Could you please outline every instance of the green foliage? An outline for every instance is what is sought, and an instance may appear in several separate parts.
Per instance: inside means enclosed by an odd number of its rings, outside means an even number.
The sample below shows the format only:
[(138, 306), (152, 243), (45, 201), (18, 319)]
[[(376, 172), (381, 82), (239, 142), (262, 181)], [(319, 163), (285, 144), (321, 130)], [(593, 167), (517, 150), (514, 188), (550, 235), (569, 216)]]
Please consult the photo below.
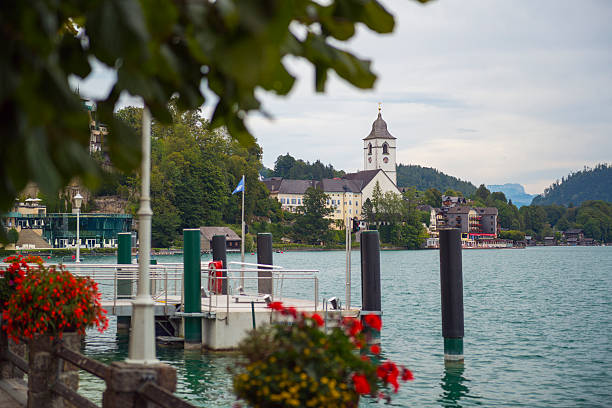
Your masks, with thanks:
[(7, 235), (7, 239), (8, 243), (12, 244), (16, 244), (17, 243), (19, 239), (19, 235), (18, 231), (14, 228), (12, 228), (8, 231)]
[(414, 187), (418, 190), (423, 191), (433, 188), (439, 191), (453, 190), (460, 191), (462, 195), (469, 196), (477, 189), (471, 182), (461, 180), (455, 177), (447, 175), (436, 169), (414, 165), (409, 165), (399, 164), (397, 167), (397, 185), (401, 187), (406, 187), (410, 186)]
[(432, 207), (436, 208), (440, 208), (442, 205), (442, 195), (440, 191), (435, 188), (429, 188), (424, 192), (423, 199), (423, 204), (429, 205)]
[(312, 244), (317, 244), (321, 242), (325, 242), (329, 240), (329, 227), (331, 220), (326, 217), (332, 213), (333, 209), (327, 207), (326, 202), (329, 197), (321, 190), (309, 186), (303, 197), (303, 205), (299, 208), (299, 214), (296, 218), (293, 228), (293, 235), (296, 241)]
[(603, 163), (593, 168), (589, 168), (585, 166), (583, 170), (572, 173), (565, 177), (560, 181), (558, 180), (549, 187), (545, 189), (543, 194), (533, 198), (532, 205), (549, 205), (553, 204), (562, 205), (578, 205), (585, 201), (594, 200), (600, 200), (612, 202), (612, 165)]
[[(152, 125), (151, 203), (154, 216), (152, 220), (152, 239), (154, 247), (168, 247), (180, 242), (182, 229), (209, 225), (238, 224), (241, 218), (241, 194), (230, 195), (243, 174), (246, 180), (245, 213), (247, 222), (255, 216), (279, 221), (280, 205), (276, 200), (270, 199), (264, 184), (259, 181), (258, 170), (261, 166), (261, 148), (256, 144), (246, 148), (222, 131), (212, 129), (207, 121), (201, 118), (199, 111), (181, 111), (176, 100), (172, 100), (170, 106), (173, 121), (172, 125), (164, 125), (155, 120)], [(140, 189), (137, 174), (124, 176), (109, 172), (106, 193), (116, 193), (130, 201), (132, 206), (136, 207)], [(141, 123), (142, 109), (129, 107), (119, 111), (116, 116), (137, 129)]]
[(521, 231), (515, 230), (509, 230), (505, 231), (501, 231), (500, 235), (499, 237), (503, 239), (509, 239), (515, 241), (523, 241), (525, 238), (525, 233)]
[(318, 160), (311, 164), (307, 161), (305, 162), (301, 159), (294, 159), (288, 152), (285, 156), (281, 155), (276, 159), (274, 170), (271, 175), (273, 177), (281, 177), (290, 179), (311, 180), (320, 180), (327, 178), (341, 177), (345, 175), (344, 171), (334, 169), (334, 167), (330, 164), (326, 166), (319, 160)]
[(173, 95), (178, 95), (177, 105), (183, 110), (196, 109), (205, 103), (205, 94), (214, 95), (215, 104), (212, 125), (226, 127), (232, 137), (250, 146), (254, 140), (244, 123), (247, 112), (261, 109), (255, 89), (286, 95), (293, 87), (295, 79), (284, 66), (287, 58), (292, 56), (305, 60), (315, 68), (315, 90), (323, 92), (330, 70), (357, 88), (372, 88), (376, 79), (370, 68), (370, 61), (358, 58), (340, 47), (355, 35), (355, 25), (360, 24), (377, 33), (390, 33), (394, 27), (394, 18), (375, 0), (352, 2), (333, 0), (324, 4), (312, 0), (300, 1), (253, 2), (228, 1), (179, 2), (172, 0), (129, 0), (59, 1), (6, 2), (0, 15), (0, 39), (5, 47), (0, 59), (2, 86), (0, 93), (0, 134), (12, 136), (0, 138), (0, 210), (9, 210), (19, 192), (32, 180), (49, 196), (55, 195), (70, 180), (77, 176), (90, 188), (94, 188), (99, 171), (88, 151), (88, 116), (77, 94), (71, 88), (68, 80), (72, 75), (84, 79), (91, 71), (91, 65), (97, 61), (115, 70), (117, 79), (106, 96), (97, 102), (98, 119), (109, 126), (108, 149), (113, 165), (124, 172), (134, 170), (140, 161), (140, 138), (131, 126), (112, 115), (119, 97), (125, 91), (142, 98), (156, 119), (168, 124), (174, 119), (167, 105)]

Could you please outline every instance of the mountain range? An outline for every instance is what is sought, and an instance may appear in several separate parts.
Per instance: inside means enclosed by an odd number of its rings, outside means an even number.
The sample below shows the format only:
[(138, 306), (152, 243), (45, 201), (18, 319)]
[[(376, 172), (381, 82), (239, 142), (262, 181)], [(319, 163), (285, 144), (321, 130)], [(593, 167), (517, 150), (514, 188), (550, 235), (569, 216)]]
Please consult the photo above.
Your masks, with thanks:
[(507, 183), (502, 185), (487, 185), (487, 188), (492, 192), (503, 192), (507, 199), (512, 200), (512, 203), (518, 207), (530, 205), (534, 197), (538, 196), (534, 194), (529, 194), (525, 192), (524, 188), (521, 184), (513, 183)]

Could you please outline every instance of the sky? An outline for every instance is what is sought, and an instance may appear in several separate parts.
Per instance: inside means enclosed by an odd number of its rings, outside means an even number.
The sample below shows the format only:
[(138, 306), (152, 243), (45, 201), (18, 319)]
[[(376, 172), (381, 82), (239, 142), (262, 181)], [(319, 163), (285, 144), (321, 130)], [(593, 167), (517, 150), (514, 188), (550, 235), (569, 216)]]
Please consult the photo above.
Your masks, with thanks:
[[(298, 59), (286, 59), (287, 67), (298, 79), (292, 92), (284, 98), (260, 92), (263, 108), (273, 116), (271, 120), (259, 114), (251, 114), (246, 122), (264, 150), (264, 165), (272, 169), (279, 154), (287, 154), (312, 162), (318, 159), (339, 169), (354, 171), (363, 169), (363, 138), (368, 135), (378, 112), (378, 102), (382, 102), (382, 113), (391, 134), (397, 138), (397, 162), (436, 168), (450, 175), (479, 184), (521, 183), (529, 193), (536, 194), (567, 173), (603, 162), (612, 162), (612, 3), (608, 0), (436, 0), (425, 5), (409, 0), (381, 1), (396, 18), (396, 28), (392, 34), (377, 35), (362, 27), (347, 46), (356, 54), (372, 60), (378, 79), (373, 90), (357, 90), (332, 74), (324, 94), (315, 93), (313, 69)], [(81, 93), (90, 96), (103, 95), (113, 74), (99, 67), (79, 85)], [(133, 99), (124, 98), (122, 104), (138, 104)], [(213, 107), (205, 106), (204, 114), (209, 117)]]

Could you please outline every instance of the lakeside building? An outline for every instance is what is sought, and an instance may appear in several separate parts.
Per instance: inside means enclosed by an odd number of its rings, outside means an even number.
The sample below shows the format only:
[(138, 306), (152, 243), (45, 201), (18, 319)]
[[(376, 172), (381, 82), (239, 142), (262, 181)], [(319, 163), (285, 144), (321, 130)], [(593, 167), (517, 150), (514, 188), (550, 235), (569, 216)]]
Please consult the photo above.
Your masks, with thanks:
[(241, 250), (241, 238), (231, 228), (225, 227), (205, 226), (207, 227), (200, 227), (201, 245), (201, 250), (206, 251), (212, 251), (212, 240), (215, 235), (224, 235), (226, 238), (226, 250)]
[[(41, 200), (36, 198), (30, 198), (21, 203), (17, 201), (9, 213), (4, 215), (7, 229), (15, 228), (19, 234), (19, 240), (15, 246), (19, 249), (50, 248), (73, 248), (77, 247), (76, 236), (76, 213), (47, 213), (46, 206), (40, 204)], [(79, 214), (79, 225), (80, 229), (79, 240), (82, 248), (117, 248), (117, 234), (121, 232), (131, 232), (132, 216), (127, 214), (89, 213)]]
[(327, 206), (333, 209), (333, 213), (328, 217), (334, 220), (345, 220), (349, 217), (362, 218), (362, 205), (367, 199), (371, 199), (376, 185), (380, 187), (382, 193), (391, 192), (401, 194), (396, 184), (396, 138), (389, 133), (386, 123), (383, 119), (379, 108), (377, 119), (373, 122), (371, 132), (363, 139), (364, 161), (364, 170), (347, 174), (341, 178), (314, 180), (296, 180), (277, 177), (269, 178), (262, 180), (270, 192), (270, 197), (274, 198), (280, 202), (283, 210), (291, 212), (297, 212), (299, 207), (303, 205), (303, 196), (309, 187), (318, 188), (328, 195)]

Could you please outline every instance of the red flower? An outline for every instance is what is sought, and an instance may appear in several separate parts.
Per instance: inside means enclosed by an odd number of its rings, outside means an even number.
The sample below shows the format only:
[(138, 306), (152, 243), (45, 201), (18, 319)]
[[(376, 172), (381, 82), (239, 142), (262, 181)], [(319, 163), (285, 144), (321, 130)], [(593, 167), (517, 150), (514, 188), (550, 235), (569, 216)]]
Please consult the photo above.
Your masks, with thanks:
[(381, 352), (379, 345), (375, 345), (377, 344), (373, 345), (372, 345), (370, 349), (371, 352), (376, 355), (380, 354), (380, 350)]
[(352, 379), (355, 387), (355, 391), (359, 394), (368, 394), (371, 392), (371, 388), (365, 376), (361, 374), (353, 374)]
[(324, 321), (322, 317), (318, 314), (315, 313), (310, 317), (314, 320), (318, 326), (322, 326), (324, 325)]
[(282, 302), (272, 302), (267, 306), (270, 308), (275, 311), (280, 311), (284, 310), (284, 306), (283, 306)]
[(402, 381), (410, 381), (414, 380), (414, 377), (412, 372), (408, 369), (404, 367), (402, 370), (402, 378), (401, 376)]
[(382, 326), (382, 322), (379, 316), (377, 315), (366, 315), (364, 318), (365, 323), (369, 326), (378, 331), (380, 331)]

